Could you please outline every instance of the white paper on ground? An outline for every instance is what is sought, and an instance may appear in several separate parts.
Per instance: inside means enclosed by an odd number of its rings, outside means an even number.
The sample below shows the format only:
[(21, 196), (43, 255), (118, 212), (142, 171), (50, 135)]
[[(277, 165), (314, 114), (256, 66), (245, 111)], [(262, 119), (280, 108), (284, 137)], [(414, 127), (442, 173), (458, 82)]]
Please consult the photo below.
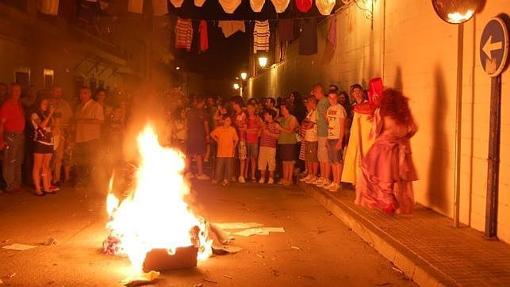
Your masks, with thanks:
[(233, 233), (234, 235), (247, 237), (255, 235), (269, 235), (271, 232), (276, 233), (280, 233), (285, 232), (284, 228), (282, 227), (257, 227), (259, 228), (255, 228), (245, 229), (245, 230)]
[(249, 223), (245, 223), (240, 222), (236, 223), (215, 223), (215, 225), (222, 229), (245, 229), (249, 228), (262, 227), (263, 225), (263, 224), (251, 222)]
[(16, 243), (14, 244), (8, 245), (1, 247), (4, 249), (11, 250), (22, 251), (31, 249), (37, 247), (32, 245), (20, 244)]

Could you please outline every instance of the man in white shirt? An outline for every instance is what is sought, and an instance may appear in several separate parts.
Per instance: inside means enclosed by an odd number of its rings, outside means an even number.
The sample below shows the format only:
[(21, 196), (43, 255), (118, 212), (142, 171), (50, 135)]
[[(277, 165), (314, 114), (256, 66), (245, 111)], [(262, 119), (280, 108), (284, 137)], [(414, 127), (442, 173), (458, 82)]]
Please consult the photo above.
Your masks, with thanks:
[(336, 192), (339, 190), (341, 183), (341, 175), (343, 167), (343, 139), (345, 127), (346, 112), (343, 106), (338, 103), (338, 93), (335, 91), (330, 91), (328, 95), (328, 99), (330, 103), (330, 107), (328, 108), (326, 113), (328, 124), (328, 155), (333, 175), (333, 179), (332, 184), (323, 187), (332, 192)]
[(92, 94), (90, 89), (86, 87), (82, 87), (80, 90), (80, 104), (79, 104), (74, 116), (76, 130), (75, 137), (75, 154), (77, 163), (81, 169), (80, 176), (88, 177), (90, 174), (99, 150), (99, 145), (101, 134), (101, 127), (104, 121), (104, 114), (102, 106), (92, 99)]

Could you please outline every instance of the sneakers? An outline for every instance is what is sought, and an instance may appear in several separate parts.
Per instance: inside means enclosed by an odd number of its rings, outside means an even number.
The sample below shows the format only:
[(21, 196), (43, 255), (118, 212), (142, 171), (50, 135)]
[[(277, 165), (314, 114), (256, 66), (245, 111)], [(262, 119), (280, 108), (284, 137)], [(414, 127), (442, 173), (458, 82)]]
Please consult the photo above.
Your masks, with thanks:
[(306, 182), (310, 177), (310, 175), (305, 176), (307, 177), (303, 177), (298, 180), (301, 182)]
[(322, 185), (323, 183), (323, 178), (319, 177), (313, 182), (311, 183), (317, 186)]
[(312, 176), (306, 180), (305, 179), (305, 183), (310, 184), (312, 184), (318, 179), (314, 176)]
[(327, 189), (328, 191), (333, 192), (338, 192), (339, 190), (339, 185), (337, 183), (333, 183), (331, 184), (327, 187)]
[(265, 182), (265, 178), (263, 177), (261, 177), (258, 182), (260, 184), (264, 184)]
[(238, 179), (238, 182), (241, 183), (246, 183), (245, 178), (242, 176), (241, 175)]
[(266, 183), (269, 184), (273, 184), (274, 183), (274, 179), (273, 178), (269, 178), (268, 182)]
[(210, 177), (204, 174), (196, 176), (197, 179), (200, 180), (210, 180)]

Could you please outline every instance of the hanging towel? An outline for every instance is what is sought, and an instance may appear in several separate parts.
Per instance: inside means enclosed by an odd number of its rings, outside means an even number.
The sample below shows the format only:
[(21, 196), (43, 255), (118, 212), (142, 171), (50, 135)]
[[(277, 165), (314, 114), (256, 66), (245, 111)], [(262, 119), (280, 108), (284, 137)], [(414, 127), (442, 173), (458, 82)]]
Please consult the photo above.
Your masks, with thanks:
[(312, 55), (317, 53), (317, 22), (315, 18), (305, 19), (301, 20), (301, 30), (299, 46), (299, 55)]
[(240, 31), (245, 33), (245, 25), (244, 21), (219, 21), (218, 25), (221, 29), (226, 39), (227, 38)]
[(316, 4), (317, 8), (322, 15), (330, 15), (336, 3), (336, 0), (316, 0)]
[(283, 13), (287, 8), (289, 4), (290, 0), (271, 0), (271, 1), (273, 4), (277, 13)]
[(294, 20), (292, 19), (283, 19), (278, 22), (278, 31), (279, 37), (281, 42), (287, 41), (291, 41), (295, 39), (294, 30)]
[(168, 1), (166, 0), (152, 0), (153, 15), (156, 16), (162, 16), (167, 14), (168, 12)]
[(128, 11), (132, 13), (142, 14), (143, 12), (143, 5), (144, 1), (142, 0), (129, 0), (128, 3)]
[(194, 5), (197, 7), (202, 7), (204, 4), (206, 0), (194, 0)]
[(255, 21), (253, 36), (254, 49), (254, 53), (257, 53), (257, 51), (269, 51), (269, 46), (270, 32), (269, 21), (267, 20), (265, 21)]
[(189, 19), (184, 19), (178, 18), (177, 21), (175, 29), (176, 40), (175, 44), (177, 49), (185, 49), (190, 52), (191, 48), (192, 40), (193, 36), (193, 32), (192, 21)]
[(169, 0), (174, 7), (176, 8), (180, 8), (182, 5), (184, 1), (185, 0)]
[(265, 3), (265, 0), (250, 0), (250, 5), (253, 12), (261, 12)]
[(43, 14), (56, 16), (58, 15), (59, 7), (59, 0), (43, 0), (39, 2), (39, 11)]
[(302, 13), (306, 13), (311, 9), (313, 2), (313, 0), (295, 0), (295, 3), (298, 10)]
[(241, 3), (241, 0), (219, 0), (219, 2), (226, 14), (233, 14), (234, 12), (238, 7)]
[(203, 52), (207, 51), (209, 47), (208, 42), (208, 25), (206, 21), (205, 20), (201, 20), (199, 25), (200, 45), (199, 51), (202, 52)]

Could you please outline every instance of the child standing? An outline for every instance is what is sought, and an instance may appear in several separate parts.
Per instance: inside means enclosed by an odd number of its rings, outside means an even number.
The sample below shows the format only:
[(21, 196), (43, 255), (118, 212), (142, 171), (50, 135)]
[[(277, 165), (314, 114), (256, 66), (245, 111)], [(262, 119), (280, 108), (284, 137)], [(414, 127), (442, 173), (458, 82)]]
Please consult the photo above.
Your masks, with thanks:
[(239, 172), (238, 183), (245, 183), (245, 178), (247, 167), (246, 165), (247, 161), (246, 133), (247, 125), (247, 115), (243, 109), (244, 101), (240, 98), (235, 98), (232, 102), (232, 107), (234, 111), (234, 125), (238, 131), (239, 139), (238, 152), (239, 164), (240, 170), (239, 168)]
[(260, 172), (260, 178), (259, 183), (265, 183), (265, 175), (266, 167), (269, 172), (269, 178), (267, 182), (269, 184), (274, 184), (274, 172), (276, 165), (276, 151), (277, 143), (280, 133), (280, 128), (279, 124), (274, 121), (276, 114), (275, 110), (266, 109), (263, 114), (265, 123), (261, 133), (259, 154), (258, 165)]
[[(256, 173), (258, 153), (258, 144), (262, 126), (263, 126), (263, 122), (257, 114), (256, 111), (256, 107), (254, 103), (249, 103), (247, 106), (247, 123), (246, 140), (248, 163), (250, 168), (251, 174), (251, 180), (256, 182)], [(245, 177), (247, 177), (248, 172), (248, 168), (246, 168)]]
[(215, 178), (212, 183), (217, 183), (222, 181), (223, 186), (227, 186), (233, 175), (233, 168), (235, 148), (239, 140), (236, 130), (231, 126), (232, 124), (231, 118), (227, 116), (223, 116), (223, 125), (216, 128), (211, 134), (212, 139), (217, 142), (217, 149), (215, 174)]
[(345, 125), (346, 112), (344, 107), (338, 103), (338, 93), (335, 91), (331, 91), (328, 95), (330, 106), (327, 110), (328, 132), (328, 157), (330, 162), (333, 175), (333, 182), (329, 185), (322, 187), (332, 192), (336, 192), (339, 190), (341, 182), (341, 177), (343, 166), (343, 140)]
[(302, 126), (304, 130), (305, 163), (308, 173), (306, 177), (301, 180), (307, 183), (312, 183), (317, 180), (318, 164), (317, 149), (318, 151), (318, 141), (316, 119), (317, 119), (316, 104), (316, 98), (311, 94), (308, 98), (306, 103), (307, 113), (306, 117), (303, 121)]

